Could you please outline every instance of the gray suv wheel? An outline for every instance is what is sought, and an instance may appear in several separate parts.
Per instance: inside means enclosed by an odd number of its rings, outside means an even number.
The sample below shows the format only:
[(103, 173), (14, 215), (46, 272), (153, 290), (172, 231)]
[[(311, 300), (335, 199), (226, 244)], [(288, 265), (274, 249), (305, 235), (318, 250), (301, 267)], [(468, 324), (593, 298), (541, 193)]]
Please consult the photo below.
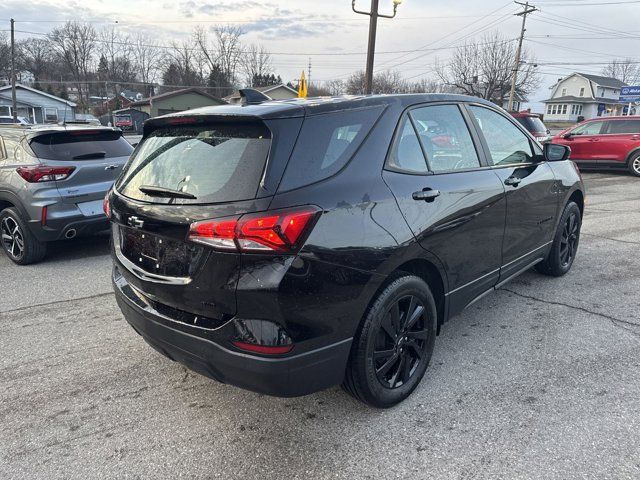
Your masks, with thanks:
[(40, 261), (46, 255), (46, 244), (39, 242), (27, 227), (15, 208), (8, 208), (0, 212), (0, 238), (2, 247), (9, 258), (14, 262), (20, 265), (24, 265)]

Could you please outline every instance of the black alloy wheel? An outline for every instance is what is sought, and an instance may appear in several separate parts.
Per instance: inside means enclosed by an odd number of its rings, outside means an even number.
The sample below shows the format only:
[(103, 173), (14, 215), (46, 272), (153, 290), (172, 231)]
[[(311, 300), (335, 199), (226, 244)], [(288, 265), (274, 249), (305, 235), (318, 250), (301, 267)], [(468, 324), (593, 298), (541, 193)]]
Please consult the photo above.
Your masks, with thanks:
[(426, 310), (423, 304), (416, 296), (408, 295), (396, 301), (388, 310), (379, 328), (374, 349), (373, 356), (377, 378), (384, 387), (394, 389), (406, 384), (415, 373), (423, 359), (425, 346), (429, 333), (425, 325)]
[(579, 233), (579, 227), (578, 212), (572, 211), (568, 216), (565, 222), (560, 242), (560, 256), (561, 266), (565, 268), (571, 264), (575, 258), (578, 243)]
[(571, 201), (565, 207), (557, 226), (552, 245), (546, 258), (535, 266), (537, 271), (544, 274), (557, 277), (566, 274), (571, 268), (576, 258), (579, 243), (582, 217), (582, 213), (579, 207), (575, 202)]
[(435, 343), (438, 315), (435, 301), (429, 285), (423, 279), (406, 272), (399, 272), (399, 277), (392, 281), (378, 294), (367, 312), (353, 341), (349, 362), (346, 370), (343, 386), (346, 391), (359, 400), (377, 408), (389, 408), (406, 399), (418, 386), (428, 367)]

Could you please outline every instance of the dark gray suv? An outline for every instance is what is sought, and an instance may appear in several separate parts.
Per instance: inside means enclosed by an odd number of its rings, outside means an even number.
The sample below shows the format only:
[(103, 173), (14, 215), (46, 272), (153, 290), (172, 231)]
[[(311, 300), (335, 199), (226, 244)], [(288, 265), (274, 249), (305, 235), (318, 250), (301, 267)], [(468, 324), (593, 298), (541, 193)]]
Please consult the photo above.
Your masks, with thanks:
[(103, 212), (102, 201), (134, 149), (123, 137), (121, 130), (104, 127), (78, 126), (0, 126), (0, 231), (2, 248), (11, 260), (21, 265), (37, 262), (45, 256), (47, 242), (94, 233), (109, 228)]

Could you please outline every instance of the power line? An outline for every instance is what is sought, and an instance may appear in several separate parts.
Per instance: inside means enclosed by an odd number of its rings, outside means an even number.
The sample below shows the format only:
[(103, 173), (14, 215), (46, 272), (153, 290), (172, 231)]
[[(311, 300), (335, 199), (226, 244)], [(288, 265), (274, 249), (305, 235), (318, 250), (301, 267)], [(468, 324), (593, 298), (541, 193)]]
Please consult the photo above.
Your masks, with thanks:
[[(456, 34), (457, 33), (470, 27), (497, 13), (499, 11), (511, 5), (511, 2), (507, 2), (507, 3), (492, 11), (478, 19), (464, 26), (457, 32), (453, 32), (442, 37), (434, 41), (435, 42), (425, 44), (419, 47), (410, 53), (415, 53), (421, 49), (429, 46), (434, 43), (438, 43)], [(378, 65), (378, 70), (385, 64), (389, 63), (389, 61), (386, 61)], [(395, 59), (396, 61), (406, 57), (409, 54), (405, 54)], [(503, 17), (502, 13), (499, 17)]]

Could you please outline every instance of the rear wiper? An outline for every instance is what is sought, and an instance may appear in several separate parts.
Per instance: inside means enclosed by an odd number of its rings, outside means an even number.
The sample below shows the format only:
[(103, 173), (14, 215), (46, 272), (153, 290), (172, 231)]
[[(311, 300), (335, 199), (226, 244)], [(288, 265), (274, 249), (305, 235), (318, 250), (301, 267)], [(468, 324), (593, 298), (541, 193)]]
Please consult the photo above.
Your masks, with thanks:
[(194, 195), (187, 192), (156, 186), (143, 185), (139, 187), (140, 191), (150, 196), (159, 197), (172, 198), (193, 199), (193, 200), (198, 198)]
[(72, 157), (73, 160), (96, 159), (106, 157), (106, 152), (102, 151), (98, 151), (100, 152), (95, 152), (82, 154)]

